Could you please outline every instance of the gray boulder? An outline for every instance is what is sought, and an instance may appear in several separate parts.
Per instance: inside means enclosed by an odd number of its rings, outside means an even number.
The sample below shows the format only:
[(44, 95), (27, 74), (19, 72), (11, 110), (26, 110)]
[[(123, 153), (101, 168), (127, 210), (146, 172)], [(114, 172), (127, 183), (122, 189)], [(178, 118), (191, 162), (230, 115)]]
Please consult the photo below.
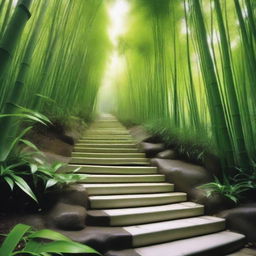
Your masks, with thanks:
[(250, 242), (256, 243), (256, 203), (252, 203), (248, 204), (242, 205), (236, 208), (231, 209), (220, 212), (218, 215), (219, 216), (226, 219), (227, 228), (231, 230), (236, 231), (245, 235), (249, 243)]
[(204, 167), (185, 162), (178, 160), (163, 159), (155, 158), (151, 162), (159, 168), (159, 172), (165, 175), (168, 182), (175, 184), (175, 191), (181, 191), (186, 192), (190, 196), (194, 188), (202, 184), (207, 183), (212, 181), (212, 176)]
[(85, 228), (86, 210), (84, 207), (66, 204), (62, 203), (58, 203), (50, 212), (48, 215), (48, 223), (55, 228), (61, 229), (64, 230), (81, 230)]
[(176, 159), (177, 157), (177, 155), (175, 151), (170, 149), (166, 149), (168, 150), (165, 150), (161, 152), (159, 152), (156, 156), (157, 158), (166, 159)]
[(146, 153), (146, 157), (150, 158), (156, 156), (156, 154), (160, 152), (165, 150), (165, 147), (163, 143), (156, 143), (142, 142), (140, 145), (140, 151), (144, 152)]

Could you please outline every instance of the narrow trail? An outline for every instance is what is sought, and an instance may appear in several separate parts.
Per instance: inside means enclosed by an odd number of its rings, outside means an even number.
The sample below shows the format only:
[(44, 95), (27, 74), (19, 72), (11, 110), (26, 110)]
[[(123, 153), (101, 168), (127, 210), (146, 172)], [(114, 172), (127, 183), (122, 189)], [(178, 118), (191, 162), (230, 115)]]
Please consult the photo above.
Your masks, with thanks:
[(175, 192), (175, 185), (165, 182), (165, 176), (158, 173), (157, 168), (151, 166), (144, 153), (139, 152), (136, 142), (125, 128), (113, 116), (105, 116), (93, 123), (76, 145), (73, 154), (70, 166), (81, 166), (80, 172), (89, 174), (83, 185), (88, 190), (90, 206), (87, 220), (89, 228), (93, 226), (100, 227), (96, 232), (108, 232), (108, 236), (112, 237), (113, 242), (108, 246), (109, 251), (104, 255), (111, 256), (147, 256), (170, 255), (174, 256), (189, 255), (224, 255), (240, 248), (244, 241), (245, 236), (225, 230), (225, 219), (204, 215), (204, 209), (202, 205), (187, 201), (187, 193)]

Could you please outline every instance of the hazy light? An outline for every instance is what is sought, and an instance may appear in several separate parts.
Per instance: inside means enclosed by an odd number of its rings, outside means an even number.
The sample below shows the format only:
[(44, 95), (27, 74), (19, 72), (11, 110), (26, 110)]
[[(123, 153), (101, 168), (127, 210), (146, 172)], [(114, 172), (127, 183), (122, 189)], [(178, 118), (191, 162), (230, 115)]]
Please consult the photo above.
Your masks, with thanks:
[(190, 30), (186, 25), (186, 20), (184, 19), (182, 19), (181, 24), (181, 33), (184, 34), (190, 34)]
[(240, 39), (238, 36), (236, 39), (235, 37), (235, 39), (231, 41), (231, 48), (233, 49), (237, 47), (239, 45)]
[(207, 38), (208, 43), (211, 45), (213, 42), (213, 44), (217, 44), (220, 40), (220, 36), (218, 31), (214, 30), (213, 29), (212, 35), (208, 35)]
[(102, 112), (111, 112), (115, 107), (115, 96), (114, 87), (116, 79), (118, 75), (124, 68), (125, 64), (125, 60), (124, 56), (120, 56), (118, 53), (118, 49), (119, 37), (123, 35), (126, 31), (127, 24), (127, 17), (129, 10), (129, 3), (125, 0), (115, 0), (109, 7), (108, 12), (110, 20), (110, 26), (108, 31), (109, 37), (114, 47), (112, 53), (109, 57), (106, 67), (105, 73), (102, 80), (102, 84), (99, 92), (98, 99), (98, 110)]
[(16, 6), (19, 0), (14, 0), (12, 4), (14, 6)]
[(247, 18), (248, 16), (248, 11), (245, 7), (243, 10), (242, 8), (242, 14), (243, 18)]
[(129, 5), (127, 1), (123, 0), (116, 0), (110, 7), (108, 12), (111, 22), (109, 30), (109, 36), (112, 42), (116, 47), (118, 43), (118, 37), (124, 33), (125, 33), (126, 29), (126, 17), (128, 13), (129, 9)]
[[(190, 11), (190, 6), (188, 2), (186, 0), (185, 5), (185, 9), (187, 13)], [(184, 5), (183, 2), (182, 5)]]

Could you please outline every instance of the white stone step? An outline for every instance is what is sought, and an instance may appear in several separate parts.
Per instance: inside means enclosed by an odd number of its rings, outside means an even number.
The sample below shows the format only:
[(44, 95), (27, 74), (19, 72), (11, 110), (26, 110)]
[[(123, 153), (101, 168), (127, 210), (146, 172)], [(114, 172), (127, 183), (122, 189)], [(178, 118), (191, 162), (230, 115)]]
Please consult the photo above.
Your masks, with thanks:
[(92, 210), (88, 211), (88, 218), (94, 223), (113, 226), (131, 225), (169, 220), (203, 215), (204, 211), (204, 207), (202, 205), (190, 202), (183, 202), (185, 203), (180, 203), (163, 205), (159, 206), (141, 207), (133, 208), (101, 210)]
[(66, 168), (72, 170), (76, 169), (80, 167), (78, 173), (82, 173), (101, 174), (155, 174), (157, 173), (157, 169), (156, 167), (146, 166), (147, 167), (141, 166), (106, 166), (88, 165), (70, 165)]
[(86, 139), (82, 140), (79, 140), (76, 144), (76, 146), (86, 146), (88, 144), (109, 144), (113, 145), (114, 148), (115, 146), (115, 144), (136, 144), (137, 142), (133, 140), (129, 139), (125, 140), (112, 140), (108, 139), (110, 140), (103, 139), (105, 140), (101, 139)]
[(225, 219), (209, 216), (203, 216), (201, 217), (197, 217), (175, 220), (166, 221), (141, 225), (124, 227), (123, 228), (132, 235), (133, 241), (132, 243), (134, 247), (138, 247), (171, 241), (183, 238), (187, 238), (195, 236), (207, 234), (216, 232), (221, 231), (225, 229)]
[(165, 180), (165, 176), (160, 174), (148, 175), (125, 175), (127, 174), (119, 175), (115, 175), (95, 174), (87, 174), (85, 180), (80, 182), (87, 183), (127, 183), (134, 182), (132, 183), (151, 182), (164, 182)]
[(98, 140), (130, 140), (134, 138), (130, 135), (101, 135), (97, 134), (99, 135), (87, 135), (83, 136), (80, 140), (91, 140), (89, 139)]
[(174, 185), (169, 183), (126, 183), (110, 184), (106, 184), (103, 183), (99, 184), (83, 184), (83, 185), (86, 189), (88, 194), (91, 195), (112, 195), (116, 194), (120, 195), (121, 194), (130, 194), (151, 193), (161, 193), (170, 192), (174, 190)]
[(146, 158), (145, 153), (96, 153), (78, 152), (73, 152), (72, 155), (72, 157), (81, 157), (98, 158)]
[(128, 207), (132, 207), (149, 206), (166, 204), (186, 201), (187, 197), (186, 193), (176, 192), (170, 192), (172, 193), (168, 193), (146, 194), (124, 195), (119, 195), (97, 196), (89, 196), (90, 204), (91, 208), (94, 209), (115, 208)]
[(89, 129), (84, 133), (85, 137), (87, 135), (130, 135), (130, 134), (127, 129), (117, 129), (107, 128), (105, 129)]
[(144, 158), (102, 158), (76, 157), (72, 157), (71, 161), (69, 162), (72, 164), (85, 164), (104, 165), (149, 165), (150, 163), (148, 159)]
[(117, 148), (113, 147), (109, 148), (93, 148), (85, 146), (83, 147), (77, 147), (76, 145), (73, 152), (80, 152), (97, 153), (131, 153), (138, 152), (140, 151), (136, 148)]
[(111, 251), (104, 255), (108, 256), (159, 256), (157, 255), (165, 256), (219, 256), (226, 255), (232, 252), (241, 248), (245, 243), (245, 237), (240, 234), (228, 231), (222, 231), (216, 233), (203, 235), (195, 237), (183, 239), (176, 241), (164, 243), (142, 247), (134, 249), (118, 251)]
[(113, 121), (111, 122), (99, 122), (95, 123), (90, 126), (90, 129), (107, 128), (111, 128), (115, 129), (124, 128), (124, 126), (123, 126), (118, 122)]
[[(88, 143), (87, 142), (86, 147), (91, 148), (113, 148), (113, 145), (112, 144), (104, 143)], [(132, 143), (126, 144), (121, 143), (119, 144), (115, 144), (114, 147), (117, 148), (136, 148), (137, 150), (137, 144)], [(81, 146), (78, 146), (76, 143), (75, 148), (80, 147), (81, 149)]]

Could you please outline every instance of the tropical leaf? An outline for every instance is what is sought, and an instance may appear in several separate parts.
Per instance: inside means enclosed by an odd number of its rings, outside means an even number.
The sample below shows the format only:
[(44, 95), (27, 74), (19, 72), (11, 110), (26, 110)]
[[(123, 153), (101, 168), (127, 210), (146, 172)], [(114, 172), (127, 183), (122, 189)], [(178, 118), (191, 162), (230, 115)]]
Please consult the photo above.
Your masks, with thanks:
[(16, 175), (12, 175), (13, 180), (14, 180), (16, 185), (28, 195), (35, 201), (38, 203), (38, 201), (35, 195), (27, 183), (24, 179)]
[(23, 238), (24, 235), (30, 230), (31, 230), (31, 227), (23, 224), (19, 224), (15, 226), (8, 235), (2, 244), (0, 248), (0, 255), (9, 256), (13, 255), (12, 254), (12, 253)]

